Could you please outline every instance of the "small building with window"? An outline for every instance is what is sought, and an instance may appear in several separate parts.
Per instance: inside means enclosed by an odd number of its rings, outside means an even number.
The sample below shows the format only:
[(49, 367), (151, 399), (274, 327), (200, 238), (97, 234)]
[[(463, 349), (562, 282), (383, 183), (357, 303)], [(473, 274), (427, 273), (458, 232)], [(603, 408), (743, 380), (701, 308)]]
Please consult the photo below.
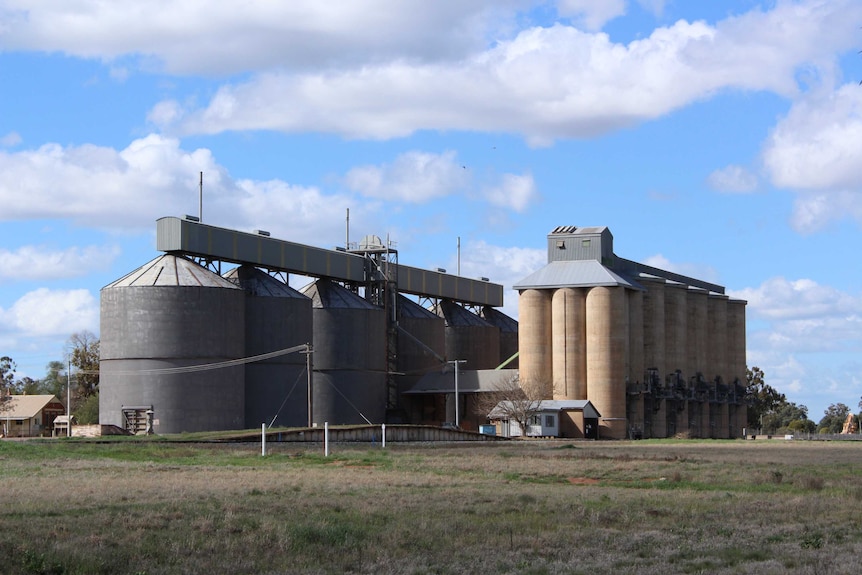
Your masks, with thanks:
[(529, 421), (526, 433), (521, 429), (520, 424), (510, 417), (512, 410), (511, 402), (502, 402), (492, 410), (488, 417), (495, 424), (497, 434), (506, 437), (549, 437), (598, 439), (598, 424), (601, 416), (589, 400), (541, 400)]
[(57, 417), (65, 413), (65, 406), (53, 395), (10, 395), (0, 398), (0, 427), (3, 437), (27, 437), (50, 436), (52, 432), (54, 422)]

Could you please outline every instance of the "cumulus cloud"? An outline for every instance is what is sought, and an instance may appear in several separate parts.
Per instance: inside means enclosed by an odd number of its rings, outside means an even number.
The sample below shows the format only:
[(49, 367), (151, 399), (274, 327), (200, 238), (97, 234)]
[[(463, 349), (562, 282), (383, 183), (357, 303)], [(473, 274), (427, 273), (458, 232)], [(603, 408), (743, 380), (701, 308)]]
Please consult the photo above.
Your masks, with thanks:
[(771, 320), (803, 320), (832, 317), (845, 318), (862, 312), (862, 296), (854, 296), (828, 286), (824, 286), (811, 279), (788, 280), (782, 277), (773, 277), (755, 288), (748, 288), (732, 292), (732, 296), (747, 300), (749, 312), (756, 317)]
[(411, 151), (400, 155), (391, 164), (359, 166), (350, 170), (345, 176), (344, 181), (348, 188), (368, 197), (414, 203), (422, 203), (463, 190), (467, 187), (470, 177), (464, 166), (457, 162), (456, 152), (452, 151), (436, 154), (417, 151)]
[[(204, 218), (207, 223), (240, 229), (267, 229), (275, 235), (313, 244), (325, 237), (340, 237), (344, 211), (350, 206), (350, 196), (325, 194), (316, 188), (299, 186), (282, 181), (234, 180), (207, 149), (183, 150), (177, 140), (155, 134), (134, 141), (123, 150), (91, 145), (64, 147), (53, 143), (36, 149), (12, 153), (0, 152), (0, 220), (66, 218), (78, 224), (101, 229), (129, 232), (153, 229), (155, 220), (164, 215), (198, 214), (199, 173), (204, 171)], [(63, 253), (68, 262), (84, 263), (94, 256), (93, 248), (79, 252), (69, 251)], [(353, 212), (358, 224), (371, 218), (372, 204), (357, 207)]]
[(10, 132), (0, 138), (0, 147), (9, 148), (16, 146), (22, 142), (21, 136), (16, 132)]
[(0, 279), (17, 280), (35, 280), (54, 279), (84, 276), (94, 271), (107, 269), (120, 253), (119, 246), (100, 246), (72, 247), (61, 250), (55, 250), (42, 246), (27, 245), (14, 250), (0, 249)]
[(518, 212), (524, 212), (530, 204), (536, 201), (538, 197), (538, 192), (532, 174), (519, 175), (515, 174), (504, 174), (497, 185), (485, 189), (484, 195), (491, 204)]
[(745, 168), (737, 165), (729, 165), (729, 166), (713, 172), (707, 177), (707, 183), (712, 189), (723, 192), (740, 193), (746, 193), (755, 191), (758, 186), (758, 181), (757, 176)]
[(566, 18), (571, 18), (579, 25), (590, 31), (600, 30), (606, 22), (625, 14), (626, 6), (625, 0), (606, 0), (598, 3), (592, 0), (559, 0), (557, 8), (559, 15)]
[(15, 333), (28, 337), (66, 336), (77, 331), (86, 330), (97, 332), (99, 325), (99, 301), (86, 289), (66, 290), (50, 290), (46, 288), (40, 288), (22, 296), (7, 310), (0, 308), (0, 322), (3, 326), (2, 330), (8, 334)]
[(103, 2), (96, 0), (33, 3), (20, 0), (9, 0), (0, 11), (0, 50), (39, 50), (109, 61), (130, 55), (140, 57), (142, 66), (155, 67), (177, 74), (225, 74), (270, 68), (305, 69), (358, 65), (395, 58), (420, 61), (447, 60), (484, 47), (490, 38), (498, 38), (510, 26), (519, 7), (534, 3), (522, 0), (470, 0), (406, 1), (364, 0), (334, 3), (305, 0), (244, 3), (240, 11), (233, 4), (206, 0), (156, 0), (145, 5), (133, 2)]
[(424, 62), (396, 59), (352, 69), (302, 73), (268, 71), (243, 82), (222, 86), (205, 107), (187, 109), (178, 125), (165, 127), (184, 133), (216, 133), (229, 130), (317, 131), (335, 133), (351, 138), (390, 138), (406, 136), (418, 130), (467, 130), (521, 133), (534, 145), (546, 145), (559, 138), (588, 137), (658, 117), (726, 89), (765, 90), (789, 96), (797, 93), (797, 72), (801, 66), (831, 70), (834, 52), (850, 47), (858, 39), (853, 21), (862, 21), (862, 5), (846, 0), (826, 4), (821, 2), (781, 3), (766, 12), (757, 10), (710, 25), (704, 22), (679, 22), (655, 30), (649, 37), (624, 44), (615, 43), (604, 33), (587, 33), (567, 25), (527, 28), (483, 51), (471, 52), (458, 60)]

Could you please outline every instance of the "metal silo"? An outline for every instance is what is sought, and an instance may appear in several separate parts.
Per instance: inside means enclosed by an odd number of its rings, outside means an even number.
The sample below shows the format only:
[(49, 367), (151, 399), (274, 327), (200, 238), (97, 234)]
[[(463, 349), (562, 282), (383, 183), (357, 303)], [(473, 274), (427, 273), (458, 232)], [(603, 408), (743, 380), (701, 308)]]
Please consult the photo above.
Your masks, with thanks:
[(437, 315), (445, 319), (446, 349), (446, 357), (447, 361), (458, 360), (466, 360), (461, 369), (475, 370), (488, 369), (495, 369), (500, 363), (500, 329), (453, 301), (444, 299), (439, 301), (434, 310)]
[[(191, 367), (243, 358), (244, 354), (244, 296), (239, 288), (216, 274), (185, 258), (172, 255), (163, 255), (101, 289), (100, 423), (125, 427), (123, 408), (141, 408), (152, 406), (155, 433), (168, 433), (236, 429), (244, 428), (244, 367), (240, 365), (203, 371)], [(178, 373), (159, 372), (171, 368), (190, 368)]]
[(580, 400), (587, 399), (587, 350), (586, 327), (586, 289), (566, 287), (558, 289), (553, 292), (551, 304), (552, 326), (553, 387), (554, 389), (553, 400)]
[(519, 366), (519, 359), (516, 355), (518, 351), (519, 326), (518, 321), (501, 312), (500, 310), (490, 306), (483, 306), (481, 313), (481, 317), (493, 325), (499, 328), (500, 332), (500, 357), (501, 363), (506, 362), (505, 369), (517, 369)]
[(443, 319), (405, 296), (399, 294), (397, 307), (398, 315), (397, 371), (402, 374), (398, 379), (399, 400), (407, 415), (407, 420), (413, 423), (424, 423), (429, 421), (422, 409), (429, 401), (433, 401), (434, 397), (401, 395), (410, 389), (427, 373), (433, 370), (440, 370), (445, 357), (445, 323)]
[(552, 329), (551, 290), (526, 289), (519, 293), (519, 370), (521, 381), (530, 382), (542, 388), (542, 397), (553, 398), (552, 353)]
[(602, 437), (617, 439), (624, 439), (627, 435), (626, 412), (625, 353), (629, 336), (627, 300), (624, 287), (594, 287), (589, 290), (586, 300), (588, 398), (602, 415), (601, 424), (604, 428), (601, 432)]
[(312, 300), (314, 364), (313, 385), (313, 422), (321, 425), (326, 422), (333, 424), (384, 423), (387, 405), (386, 356), (387, 333), (385, 311), (330, 280), (320, 279), (300, 291)]
[[(245, 352), (247, 356), (254, 356), (294, 347), (312, 342), (312, 315), (311, 300), (286, 284), (251, 265), (243, 265), (225, 274), (225, 278), (242, 288), (245, 294)], [(291, 427), (304, 426), (308, 423), (306, 354), (296, 352), (262, 361), (245, 364), (245, 424), (246, 428), (257, 427), (262, 423)]]

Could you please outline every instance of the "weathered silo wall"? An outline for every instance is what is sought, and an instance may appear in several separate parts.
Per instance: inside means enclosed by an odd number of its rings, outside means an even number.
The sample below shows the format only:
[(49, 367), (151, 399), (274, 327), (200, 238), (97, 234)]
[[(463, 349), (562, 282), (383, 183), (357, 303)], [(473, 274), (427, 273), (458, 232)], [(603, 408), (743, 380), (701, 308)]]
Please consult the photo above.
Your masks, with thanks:
[[(628, 383), (627, 398), (627, 408), (629, 424), (633, 430), (642, 431), (644, 427), (644, 397), (642, 393), (645, 372), (644, 353), (644, 292), (640, 290), (629, 290), (628, 294), (629, 318), (629, 365), (627, 379)], [(628, 393), (629, 389), (633, 393)]]
[(625, 367), (625, 354), (629, 338), (628, 309), (625, 287), (593, 287), (588, 291), (586, 301), (588, 398), (602, 415), (600, 437), (622, 439), (627, 436), (626, 408)]
[(244, 369), (242, 365), (202, 371), (194, 370), (178, 373), (160, 373), (151, 371), (204, 365), (242, 358), (244, 354), (244, 298), (241, 290), (226, 280), (187, 259), (171, 255), (163, 255), (101, 290), (100, 423), (123, 426), (122, 406), (153, 406), (155, 433), (168, 433), (236, 429), (244, 428)]
[(644, 363), (646, 368), (656, 369), (662, 378), (666, 372), (665, 301), (665, 279), (641, 277), (638, 281), (648, 289), (644, 294), (643, 308), (644, 336)]
[(300, 291), (312, 300), (314, 365), (313, 388), (313, 423), (347, 424), (367, 422), (380, 423), (385, 421), (387, 401), (386, 364), (386, 320), (384, 310), (371, 304), (358, 295), (328, 280), (320, 279)]
[(687, 292), (687, 335), (686, 339), (687, 357), (685, 375), (689, 380), (699, 372), (705, 374), (707, 359), (707, 333), (708, 329), (707, 318), (707, 310), (708, 290), (690, 287)]
[(399, 406), (405, 410), (407, 422), (420, 423), (426, 421), (422, 410), (428, 408), (428, 402), (433, 401), (435, 397), (402, 395), (410, 389), (429, 371), (441, 369), (445, 358), (445, 323), (442, 318), (403, 295), (399, 295), (397, 307), (398, 319), (397, 360), (397, 371), (401, 374), (398, 378), (398, 396)]
[(519, 358), (515, 357), (509, 361), (518, 351), (519, 326), (518, 321), (503, 313), (499, 310), (490, 306), (483, 306), (481, 313), (481, 317), (493, 325), (499, 328), (500, 332), (500, 357), (501, 363), (506, 361), (505, 369), (517, 369), (519, 366)]
[(666, 354), (667, 370), (663, 377), (678, 370), (686, 377), (690, 375), (684, 372), (686, 360), (687, 345), (686, 341), (687, 329), (687, 286), (676, 282), (670, 282), (666, 285), (665, 296), (665, 318)]
[[(243, 265), (224, 274), (226, 279), (242, 288), (245, 295), (245, 354), (250, 357), (312, 343), (312, 313), (311, 300), (294, 289), (251, 265)], [(252, 428), (263, 423), (291, 427), (308, 425), (306, 354), (295, 352), (266, 360), (247, 363), (245, 367), (245, 427)]]
[(552, 321), (551, 326), (552, 338), (553, 400), (582, 400), (587, 398), (587, 352), (586, 329), (586, 290), (579, 288), (561, 288), (554, 291), (551, 299)]
[[(746, 384), (746, 371), (747, 367), (746, 348), (746, 323), (745, 312), (746, 302), (742, 300), (730, 299), (727, 308), (728, 326), (727, 330), (728, 346), (728, 371), (729, 385), (738, 380), (743, 389)], [(743, 430), (747, 425), (747, 405), (739, 396), (743, 394), (739, 391), (737, 399), (737, 403), (731, 407), (732, 413), (730, 425), (730, 437), (739, 437), (743, 435)]]
[(441, 300), (437, 305), (435, 311), (437, 315), (445, 319), (446, 353), (446, 361), (462, 360), (466, 361), (461, 368), (470, 370), (493, 369), (500, 365), (500, 329), (492, 325), (477, 315), (451, 300)]
[(719, 375), (726, 382), (727, 370), (727, 305), (728, 297), (720, 294), (709, 294), (708, 298), (707, 319), (708, 323), (707, 350), (707, 363), (709, 371), (707, 378), (712, 381)]
[(542, 397), (552, 398), (553, 394), (551, 290), (527, 289), (519, 293), (519, 365), (520, 379), (540, 388)]

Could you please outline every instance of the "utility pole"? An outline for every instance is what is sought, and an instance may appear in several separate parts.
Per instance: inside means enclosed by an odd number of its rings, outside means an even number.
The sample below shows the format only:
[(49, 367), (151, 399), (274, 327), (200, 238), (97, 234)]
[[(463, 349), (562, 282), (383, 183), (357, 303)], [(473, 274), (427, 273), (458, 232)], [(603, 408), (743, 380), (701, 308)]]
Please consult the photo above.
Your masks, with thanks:
[(311, 344), (307, 343), (306, 346), (306, 351), (303, 352), (306, 356), (307, 386), (307, 425), (310, 429), (313, 424), (313, 398), (312, 375), (312, 356), (313, 350)]
[(459, 395), (459, 364), (466, 363), (466, 360), (451, 360), (446, 363), (450, 363), (454, 365), (454, 391), (455, 413), (455, 419), (454, 423), (456, 428), (460, 428), (460, 418)]
[(67, 437), (71, 437), (71, 372), (71, 358), (69, 358), (67, 366), (67, 406), (66, 410), (67, 414)]

